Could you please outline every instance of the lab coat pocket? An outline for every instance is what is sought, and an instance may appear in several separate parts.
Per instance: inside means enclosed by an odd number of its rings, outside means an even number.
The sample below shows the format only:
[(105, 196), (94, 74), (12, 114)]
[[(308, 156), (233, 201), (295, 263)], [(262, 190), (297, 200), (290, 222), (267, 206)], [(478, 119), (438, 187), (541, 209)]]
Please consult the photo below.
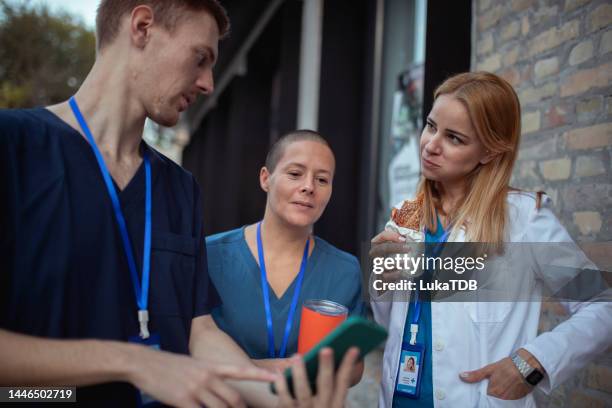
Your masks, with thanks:
[(483, 323), (490, 324), (503, 322), (507, 317), (512, 307), (513, 302), (509, 301), (515, 298), (517, 290), (513, 284), (513, 276), (510, 269), (507, 257), (495, 257), (487, 262), (485, 270), (481, 271), (474, 277), (478, 282), (478, 290), (470, 294), (472, 301), (464, 303), (464, 306), (471, 319), (475, 323)]
[(479, 302), (466, 302), (463, 304), (465, 310), (469, 315), (472, 322), (480, 324), (481, 323), (500, 323), (504, 322), (510, 312), (512, 306), (512, 302), (500, 302), (483, 301)]
[(535, 401), (532, 394), (528, 394), (528, 395), (520, 399), (514, 400), (505, 400), (501, 399), (485, 394), (481, 394), (480, 399), (478, 405), (479, 408), (521, 408), (536, 408)]

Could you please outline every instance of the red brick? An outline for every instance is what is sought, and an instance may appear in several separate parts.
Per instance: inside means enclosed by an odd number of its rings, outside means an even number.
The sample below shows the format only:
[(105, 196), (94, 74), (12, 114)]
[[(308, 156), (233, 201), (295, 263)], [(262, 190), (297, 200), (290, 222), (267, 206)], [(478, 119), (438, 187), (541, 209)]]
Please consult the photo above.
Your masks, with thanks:
[(503, 65), (508, 67), (509, 66), (514, 66), (517, 61), (520, 55), (520, 50), (519, 46), (514, 46), (503, 53), (502, 60)]
[(482, 55), (480, 54), (485, 54), (489, 52), (493, 49), (493, 36), (490, 32), (489, 34), (482, 35), (479, 39), (477, 43), (477, 54)]
[(521, 123), (522, 127), (521, 132), (523, 134), (534, 132), (540, 130), (541, 126), (541, 116), (539, 111), (535, 111), (531, 112), (527, 112), (522, 114)]
[(564, 10), (567, 12), (575, 9), (589, 2), (591, 0), (566, 0)]
[(559, 62), (557, 57), (552, 57), (538, 61), (537, 61), (534, 67), (534, 71), (536, 78), (540, 79), (550, 75), (557, 74), (559, 70)]
[(604, 55), (609, 52), (612, 51), (612, 30), (608, 31), (602, 35), (600, 43), (600, 48), (599, 53), (600, 55)]
[(486, 11), (491, 5), (492, 1), (490, 0), (479, 0), (478, 3), (478, 11), (481, 12)]
[(564, 138), (568, 149), (573, 150), (593, 149), (612, 145), (612, 123), (606, 123), (582, 128), (574, 129), (565, 133)]
[(477, 64), (477, 69), (490, 72), (495, 72), (500, 69), (501, 65), (501, 55), (498, 53), (494, 53)]
[(612, 24), (612, 4), (603, 4), (596, 9), (592, 11), (589, 17), (589, 27), (591, 31), (606, 27)]
[(520, 83), (520, 74), (516, 68), (508, 68), (501, 72), (500, 76), (510, 83), (513, 87), (517, 87)]
[(605, 408), (605, 402), (598, 398), (593, 396), (589, 395), (582, 391), (573, 391), (571, 397), (569, 407), (572, 408)]
[(533, 73), (533, 65), (527, 65), (521, 69), (521, 81), (526, 82), (530, 81), (532, 79)]
[(593, 57), (594, 49), (593, 43), (590, 39), (582, 42), (577, 45), (571, 50), (570, 55), (568, 61), (570, 65), (577, 65), (582, 63), (588, 60)]
[(540, 172), (544, 178), (544, 179), (552, 181), (566, 180), (569, 179), (571, 172), (571, 166), (572, 162), (570, 158), (562, 158), (556, 159), (543, 161), (539, 163)]
[(532, 0), (512, 0), (511, 7), (514, 12), (518, 12), (526, 9), (532, 6), (533, 2)]
[(559, 28), (553, 27), (537, 35), (536, 37), (529, 41), (529, 55), (531, 56), (556, 47), (571, 39), (576, 38), (579, 34), (580, 23), (579, 19), (575, 19), (564, 24)]
[(574, 212), (575, 211), (591, 211), (596, 208), (600, 208), (603, 203), (609, 202), (609, 200), (612, 195), (612, 185), (603, 183), (587, 183), (589, 184), (573, 182), (575, 183), (568, 183), (561, 188), (561, 199), (563, 203), (564, 211)]
[(600, 155), (594, 154), (596, 155), (584, 155), (576, 157), (575, 166), (575, 177), (588, 177), (597, 176), (605, 173), (606, 172), (604, 163)]
[(591, 364), (587, 370), (587, 386), (590, 388), (609, 393), (612, 393), (612, 368), (600, 365)]
[(561, 154), (558, 149), (559, 142), (560, 138), (557, 136), (553, 136), (542, 138), (536, 136), (532, 137), (529, 136), (523, 139), (519, 154), (519, 160), (534, 160), (539, 163), (542, 159), (546, 159), (556, 157)]
[(526, 14), (526, 16), (523, 16), (521, 20), (521, 34), (524, 36), (528, 34), (530, 30), (530, 27), (529, 18)]
[[(583, 235), (594, 235), (600, 232), (602, 224), (601, 214), (594, 211), (573, 212), (573, 221)], [(589, 384), (589, 388), (602, 389), (602, 384), (607, 380), (604, 378), (600, 378), (598, 371), (593, 376), (592, 381), (594, 385)]]
[(602, 96), (597, 96), (580, 101), (576, 105), (576, 114), (578, 121), (583, 122), (590, 121), (590, 124), (601, 111), (603, 106), (603, 100)]
[(609, 86), (610, 82), (612, 82), (612, 64), (610, 62), (591, 69), (583, 69), (570, 76), (564, 80), (561, 86), (561, 95), (562, 97), (574, 95), (582, 93), (594, 88), (600, 88)]
[(502, 15), (502, 5), (498, 5), (483, 14), (478, 18), (478, 26), (480, 31), (483, 31), (493, 26), (498, 23)]
[(544, 127), (548, 128), (552, 128), (559, 127), (568, 123), (566, 116), (568, 112), (568, 108), (565, 106), (556, 105), (558, 106), (552, 106), (546, 110), (545, 115), (545, 123)]
[(502, 27), (501, 32), (501, 36), (502, 40), (506, 41), (517, 36), (520, 30), (520, 24), (518, 20), (514, 20)]
[(532, 16), (532, 24), (536, 27), (543, 26), (552, 21), (556, 20), (558, 17), (558, 6), (546, 7), (542, 6), (535, 11)]
[(526, 88), (519, 93), (519, 97), (520, 101), (523, 106), (530, 104), (537, 103), (544, 99), (552, 98), (558, 91), (558, 86), (557, 81), (552, 81), (542, 86), (537, 88), (531, 87)]

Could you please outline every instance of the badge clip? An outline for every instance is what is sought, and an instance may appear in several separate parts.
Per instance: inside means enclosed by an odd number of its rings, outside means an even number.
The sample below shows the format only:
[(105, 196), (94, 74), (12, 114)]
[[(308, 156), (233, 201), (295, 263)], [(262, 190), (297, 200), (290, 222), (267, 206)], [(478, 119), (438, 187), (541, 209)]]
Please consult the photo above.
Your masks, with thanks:
[(148, 328), (148, 320), (149, 322), (148, 310), (139, 310), (138, 313), (138, 319), (140, 327), (140, 331), (139, 335), (142, 339), (146, 339), (150, 337), (150, 334)]
[(411, 324), (410, 329), (411, 336), (410, 339), (410, 344), (415, 346), (417, 337), (418, 329), (418, 324)]

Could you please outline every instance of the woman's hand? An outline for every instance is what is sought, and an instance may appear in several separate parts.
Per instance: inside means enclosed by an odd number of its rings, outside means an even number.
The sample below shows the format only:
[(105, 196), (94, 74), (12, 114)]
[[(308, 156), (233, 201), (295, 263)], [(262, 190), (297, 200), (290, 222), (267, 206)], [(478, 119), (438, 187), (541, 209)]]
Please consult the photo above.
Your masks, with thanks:
[(273, 372), (284, 372), (284, 370), (292, 365), (292, 360), (289, 358), (277, 358), (273, 359), (252, 359), (252, 361), (257, 367), (261, 368), (266, 369)]
[[(504, 400), (515, 400), (523, 398), (531, 392), (534, 388), (525, 382), (522, 375), (509, 357), (506, 357), (496, 362), (476, 370), (462, 373), (460, 375), (461, 380), (468, 383), (476, 383), (488, 378), (487, 395)], [(521, 348), (518, 353), (533, 366), (544, 372), (544, 369), (534, 356), (525, 350)]]
[[(391, 246), (391, 248), (400, 247), (406, 242), (406, 238), (397, 232), (385, 229), (377, 235), (371, 240), (372, 248), (371, 246), (370, 256), (385, 256), (388, 254), (383, 251), (383, 248), (386, 248), (378, 245), (380, 244), (389, 243), (394, 243), (398, 245), (394, 246)], [(390, 252), (388, 253), (399, 253), (396, 251), (394, 252)]]
[(290, 395), (284, 376), (278, 379), (275, 384), (279, 400), (279, 407), (322, 408), (343, 408), (359, 353), (357, 348), (353, 347), (347, 351), (334, 377), (333, 352), (330, 348), (323, 348), (319, 354), (319, 368), (316, 382), (317, 386), (317, 394), (313, 395), (308, 382), (306, 370), (302, 357), (298, 355), (291, 358), (292, 362), (293, 386), (295, 399)]
[[(383, 230), (371, 240), (371, 247), (369, 253), (370, 260), (377, 258), (393, 258), (399, 254), (409, 254), (415, 251), (411, 245), (407, 245), (407, 241), (405, 237), (395, 231), (387, 230)], [(401, 271), (396, 268), (389, 269), (385, 268), (385, 271), (379, 276), (384, 282), (391, 283), (399, 280), (401, 276)], [(385, 292), (384, 291), (380, 291), (379, 295)]]

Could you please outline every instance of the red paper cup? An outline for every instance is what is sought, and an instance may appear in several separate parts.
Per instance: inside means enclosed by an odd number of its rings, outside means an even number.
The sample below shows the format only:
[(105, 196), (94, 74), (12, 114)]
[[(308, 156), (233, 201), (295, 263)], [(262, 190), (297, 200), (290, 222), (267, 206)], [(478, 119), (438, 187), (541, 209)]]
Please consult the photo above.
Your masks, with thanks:
[(340, 324), (347, 319), (348, 313), (347, 307), (335, 302), (327, 300), (308, 300), (303, 303), (299, 332), (298, 343), (298, 353), (304, 355)]

